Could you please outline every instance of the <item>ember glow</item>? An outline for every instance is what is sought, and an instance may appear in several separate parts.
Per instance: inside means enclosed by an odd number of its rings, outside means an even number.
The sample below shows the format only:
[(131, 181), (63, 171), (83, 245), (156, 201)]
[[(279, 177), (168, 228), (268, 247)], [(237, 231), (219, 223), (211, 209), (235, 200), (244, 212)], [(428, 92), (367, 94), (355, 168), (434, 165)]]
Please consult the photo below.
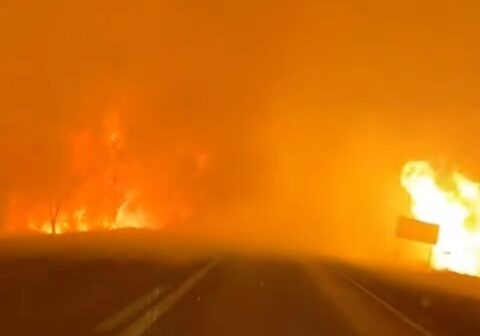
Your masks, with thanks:
[(427, 162), (419, 161), (405, 163), (402, 174), (401, 183), (411, 197), (411, 213), (417, 219), (423, 221), (440, 225), (439, 240), (433, 250), (432, 267), (439, 270), (444, 269), (463, 274), (480, 276), (480, 185), (460, 173), (455, 171), (445, 175), (441, 175)]

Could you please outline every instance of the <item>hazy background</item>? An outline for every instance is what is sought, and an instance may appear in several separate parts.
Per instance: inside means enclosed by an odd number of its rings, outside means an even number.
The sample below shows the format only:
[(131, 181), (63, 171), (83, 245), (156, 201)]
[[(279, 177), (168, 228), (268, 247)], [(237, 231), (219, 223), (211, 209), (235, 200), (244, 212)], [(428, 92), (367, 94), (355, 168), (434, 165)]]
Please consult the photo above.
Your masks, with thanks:
[[(48, 199), (102, 163), (106, 155), (99, 145), (107, 116), (117, 113), (125, 140), (121, 158), (128, 168), (128, 177), (141, 194), (139, 202), (167, 229), (240, 244), (338, 252), (361, 255), (376, 255), (390, 248), (395, 216), (408, 210), (408, 200), (399, 187), (399, 173), (405, 160), (427, 159), (438, 165), (456, 166), (473, 178), (480, 178), (477, 132), (480, 126), (480, 26), (478, 1), (403, 1), (395, 3), (380, 1), (140, 1), (3, 1), (0, 10), (0, 226), (25, 225), (9, 215), (13, 197), (23, 199), (19, 212), (42, 211)], [(169, 221), (160, 220), (172, 203), (183, 210)], [(74, 152), (79, 142), (80, 154)]]

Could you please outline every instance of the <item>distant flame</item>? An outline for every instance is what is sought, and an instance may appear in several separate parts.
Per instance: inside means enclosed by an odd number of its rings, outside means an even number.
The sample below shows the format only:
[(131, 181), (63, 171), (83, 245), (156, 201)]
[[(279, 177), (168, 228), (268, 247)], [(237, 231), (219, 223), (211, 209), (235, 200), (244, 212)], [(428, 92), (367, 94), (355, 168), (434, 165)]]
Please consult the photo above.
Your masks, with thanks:
[(26, 188), (22, 186), (8, 190), (4, 231), (12, 233), (33, 232), (48, 234), (62, 234), (66, 233), (129, 228), (146, 228), (159, 229), (167, 225), (187, 223), (196, 211), (195, 202), (201, 202), (200, 195), (194, 188), (202, 185), (201, 181), (210, 170), (214, 156), (208, 148), (186, 140), (172, 145), (172, 151), (158, 152), (159, 160), (152, 160), (133, 152), (133, 146), (129, 147), (129, 130), (122, 122), (119, 111), (114, 109), (97, 124), (73, 130), (66, 134), (63, 143), (59, 141), (57, 150), (63, 155), (55, 168), (55, 174)]
[[(109, 218), (105, 215), (98, 218), (87, 219), (87, 212), (85, 208), (81, 208), (71, 211), (63, 211), (56, 221), (55, 226), (55, 233), (59, 234), (75, 232), (82, 232), (98, 230), (107, 230), (129, 228), (144, 228), (149, 227), (149, 217), (143, 209), (139, 208), (133, 208), (132, 204), (135, 200), (135, 194), (131, 193), (119, 207), (114, 218)], [(33, 231), (49, 234), (53, 234), (53, 227), (50, 220), (45, 220), (41, 222), (30, 221), (28, 228)]]
[(413, 161), (405, 164), (402, 172), (401, 183), (411, 197), (411, 211), (413, 216), (419, 220), (440, 225), (439, 239), (433, 251), (432, 266), (436, 269), (446, 269), (459, 273), (480, 276), (480, 185), (457, 172), (453, 172), (445, 176), (446, 183), (442, 183), (444, 176), (440, 177), (428, 162), (422, 161)]
[[(98, 146), (86, 132), (80, 133), (72, 143), (72, 156), (71, 163), (69, 168), (72, 174), (78, 177), (80, 182), (72, 186), (70, 190), (57, 197), (57, 201), (50, 205), (50, 216), (39, 220), (38, 216), (29, 220), (28, 229), (34, 231), (50, 234), (59, 234), (71, 232), (81, 232), (95, 230), (130, 228), (144, 228), (149, 226), (149, 217), (144, 210), (136, 204), (139, 198), (139, 193), (122, 180), (122, 174), (125, 174), (125, 168), (121, 159), (121, 154), (125, 140), (121, 127), (120, 120), (117, 114), (112, 114), (106, 119), (104, 142), (106, 157), (102, 162), (103, 166), (92, 168), (93, 154)], [(79, 204), (81, 206), (63, 205), (68, 202), (68, 198), (80, 193), (83, 184), (90, 184), (78, 198), (77, 202), (81, 203), (91, 198), (92, 194), (96, 194), (96, 199), (104, 200), (102, 212), (98, 213), (99, 204), (92, 204), (91, 199), (89, 204)], [(97, 211), (91, 210), (93, 206)], [(88, 170), (95, 172), (90, 174)]]

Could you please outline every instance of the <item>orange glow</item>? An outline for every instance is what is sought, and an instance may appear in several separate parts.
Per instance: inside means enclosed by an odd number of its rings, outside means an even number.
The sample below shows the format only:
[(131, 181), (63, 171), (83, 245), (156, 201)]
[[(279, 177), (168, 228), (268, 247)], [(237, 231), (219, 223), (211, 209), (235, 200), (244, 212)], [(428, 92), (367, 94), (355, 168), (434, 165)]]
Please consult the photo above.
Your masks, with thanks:
[(151, 219), (143, 207), (139, 206), (140, 192), (131, 183), (126, 181), (130, 172), (126, 163), (121, 158), (125, 138), (122, 132), (118, 115), (114, 114), (106, 119), (103, 136), (95, 138), (92, 132), (84, 131), (72, 136), (72, 141), (68, 144), (69, 158), (66, 184), (61, 186), (60, 191), (55, 191), (50, 201), (41, 200), (39, 204), (29, 204), (19, 205), (19, 202), (12, 202), (11, 212), (14, 219), (13, 230), (17, 229), (22, 218), (19, 212), (26, 212), (27, 230), (47, 234), (58, 234), (99, 230), (129, 228), (145, 228), (151, 226)]
[(135, 200), (135, 195), (133, 194), (127, 196), (123, 203), (117, 209), (115, 218), (111, 219), (106, 216), (102, 216), (98, 218), (89, 220), (87, 217), (87, 209), (81, 208), (63, 213), (57, 218), (55, 232), (53, 232), (53, 228), (50, 220), (45, 220), (40, 222), (30, 221), (28, 227), (29, 230), (41, 233), (52, 234), (59, 234), (77, 232), (84, 232), (96, 230), (108, 230), (130, 228), (144, 228), (149, 227), (148, 216), (144, 210), (139, 208), (133, 208), (132, 204)]
[(414, 217), (422, 221), (440, 225), (439, 240), (433, 250), (432, 267), (439, 270), (445, 269), (459, 273), (480, 276), (480, 185), (457, 172), (450, 173), (445, 177), (446, 181), (443, 183), (444, 176), (437, 173), (428, 162), (420, 161), (407, 162), (402, 170), (401, 184), (409, 194), (411, 199), (411, 212)]

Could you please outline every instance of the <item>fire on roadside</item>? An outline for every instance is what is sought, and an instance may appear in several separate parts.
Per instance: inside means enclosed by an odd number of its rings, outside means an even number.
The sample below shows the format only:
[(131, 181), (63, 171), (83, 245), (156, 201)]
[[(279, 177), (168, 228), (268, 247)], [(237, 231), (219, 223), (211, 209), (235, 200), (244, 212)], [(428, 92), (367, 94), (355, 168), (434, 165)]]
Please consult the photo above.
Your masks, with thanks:
[[(122, 155), (125, 138), (118, 115), (114, 113), (105, 118), (102, 134), (96, 137), (85, 131), (72, 135), (72, 141), (68, 148), (68, 163), (65, 170), (69, 179), (48, 198), (41, 199), (35, 203), (22, 203), (21, 195), (12, 194), (11, 210), (13, 217), (17, 219), (10, 230), (18, 231), (18, 222), (26, 222), (23, 230), (48, 234), (61, 234), (65, 233), (128, 228), (145, 228), (151, 225), (152, 219), (140, 203), (141, 194), (128, 175), (132, 172), (128, 164), (124, 162)], [(22, 217), (17, 214), (28, 213)]]
[(51, 217), (43, 222), (38, 222), (31, 220), (28, 225), (28, 229), (35, 232), (50, 234), (60, 234), (76, 232), (85, 232), (97, 230), (107, 230), (131, 228), (145, 228), (149, 227), (148, 216), (146, 212), (142, 209), (131, 209), (132, 202), (135, 201), (135, 195), (133, 193), (130, 197), (128, 194), (117, 210), (114, 218), (109, 218), (106, 216), (101, 216), (97, 218), (88, 219), (86, 208), (81, 208), (74, 210), (62, 212), (57, 218), (53, 226)]
[(411, 215), (421, 221), (440, 225), (439, 238), (437, 243), (433, 248), (433, 254), (430, 265), (436, 270), (449, 270), (454, 272), (476, 276), (480, 276), (480, 184), (473, 181), (457, 171), (441, 174), (433, 168), (431, 164), (425, 161), (412, 161), (406, 163), (403, 168), (401, 178), (401, 184), (408, 193), (411, 200)]

